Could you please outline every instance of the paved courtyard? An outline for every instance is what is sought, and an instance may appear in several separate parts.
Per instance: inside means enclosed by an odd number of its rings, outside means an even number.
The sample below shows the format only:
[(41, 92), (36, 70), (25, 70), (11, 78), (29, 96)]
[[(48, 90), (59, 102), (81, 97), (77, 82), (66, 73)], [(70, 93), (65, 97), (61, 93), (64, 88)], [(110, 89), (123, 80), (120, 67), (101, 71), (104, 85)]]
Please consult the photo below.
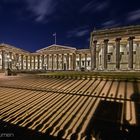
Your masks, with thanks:
[(101, 123), (105, 123), (109, 126), (108, 124), (114, 124), (118, 130), (128, 132), (130, 127), (135, 127), (139, 125), (139, 119), (140, 114), (139, 107), (140, 81), (111, 80), (103, 79), (99, 78), (87, 79), (78, 79), (56, 78), (45, 78), (30, 76), (13, 76), (9, 77), (1, 76), (0, 81), (0, 121), (4, 123), (37, 132), (41, 133), (42, 135), (46, 135), (61, 139), (76, 140), (95, 139), (103, 127), (99, 128)]

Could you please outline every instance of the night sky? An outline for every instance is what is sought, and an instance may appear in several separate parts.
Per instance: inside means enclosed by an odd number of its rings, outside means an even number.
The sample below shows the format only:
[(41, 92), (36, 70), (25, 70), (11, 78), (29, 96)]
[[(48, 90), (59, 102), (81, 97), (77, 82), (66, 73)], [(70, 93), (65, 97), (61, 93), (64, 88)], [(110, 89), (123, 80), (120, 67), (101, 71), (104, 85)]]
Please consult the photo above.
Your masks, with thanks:
[(90, 32), (94, 29), (96, 30), (106, 28), (116, 27), (128, 25), (133, 25), (140, 24), (140, 0), (0, 0), (0, 43), (6, 43), (14, 46), (28, 51), (33, 52), (37, 50), (48, 46), (54, 44), (54, 38), (53, 34), (56, 33), (57, 37), (57, 45), (65, 45), (78, 48), (89, 48), (89, 44)]

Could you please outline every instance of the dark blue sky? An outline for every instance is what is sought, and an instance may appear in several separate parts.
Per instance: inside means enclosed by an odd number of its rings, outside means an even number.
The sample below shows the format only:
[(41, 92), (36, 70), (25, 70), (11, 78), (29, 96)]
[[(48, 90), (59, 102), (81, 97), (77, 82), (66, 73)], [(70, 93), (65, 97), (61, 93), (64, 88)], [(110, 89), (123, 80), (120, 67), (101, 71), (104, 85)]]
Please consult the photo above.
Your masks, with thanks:
[(0, 0), (0, 43), (7, 43), (26, 50), (33, 52), (41, 48), (46, 47), (49, 45), (54, 44), (54, 38), (53, 33), (57, 33), (57, 44), (66, 45), (78, 48), (89, 48), (89, 43), (90, 33), (94, 28), (97, 29), (116, 27), (128, 25), (133, 25), (140, 24), (140, 4), (139, 0)]

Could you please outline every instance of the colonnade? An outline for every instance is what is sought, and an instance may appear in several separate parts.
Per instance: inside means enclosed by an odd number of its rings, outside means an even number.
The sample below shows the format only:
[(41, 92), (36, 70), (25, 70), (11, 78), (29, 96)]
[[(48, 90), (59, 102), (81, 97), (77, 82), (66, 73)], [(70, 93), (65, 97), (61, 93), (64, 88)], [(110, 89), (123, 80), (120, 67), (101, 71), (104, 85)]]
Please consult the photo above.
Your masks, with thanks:
[[(77, 67), (80, 71), (82, 69), (87, 70), (88, 68), (86, 67), (90, 67), (90, 64), (87, 65), (88, 60), (87, 62), (87, 55), (89, 54), (85, 53), (80, 53), (78, 54), (77, 55), (77, 60), (79, 61), (77, 61), (79, 65), (77, 65)], [(84, 64), (81, 63), (84, 62)], [(91, 61), (91, 60), (90, 59), (90, 61)]]
[[(97, 56), (97, 45), (99, 45), (101, 44), (98, 44), (98, 40), (94, 40), (92, 41), (91, 50), (91, 69), (94, 70), (98, 69), (96, 58), (100, 56)], [(134, 36), (130, 36), (129, 38), (128, 36), (127, 43), (129, 44), (128, 51), (128, 69), (131, 70), (133, 69), (133, 46), (135, 37)], [(120, 50), (121, 40), (124, 40), (121, 38), (117, 38), (115, 40), (115, 44), (116, 51), (115, 53), (116, 61), (115, 66), (117, 71), (118, 70), (120, 69)], [(109, 39), (106, 39), (102, 41), (103, 43), (103, 69), (106, 70), (108, 69), (108, 64), (107, 60), (108, 50)]]
[[(81, 69), (88, 70), (99, 70), (101, 65), (101, 70), (109, 70), (110, 68), (114, 70), (120, 70), (124, 69), (129, 70), (140, 69), (140, 39), (136, 36), (130, 36), (125, 38), (121, 37), (111, 38), (106, 39), (98, 38), (99, 39), (92, 38), (92, 42), (90, 48), (91, 49), (84, 49), (78, 50), (68, 49), (70, 50), (62, 49), (62, 50), (58, 48), (57, 50), (44, 50), (41, 52), (32, 53), (19, 51), (21, 52), (6, 49), (8, 50), (1, 49), (0, 52), (0, 70), (4, 70), (7, 68), (15, 69), (20, 70), (83, 70)], [(112, 54), (109, 54), (109, 44), (113, 44), (113, 50)], [(121, 50), (122, 48), (122, 44), (128, 45), (128, 49), (126, 48), (123, 53)], [(111, 62), (108, 61), (108, 55), (112, 58)], [(135, 48), (136, 43), (139, 44), (136, 51)], [(136, 53), (134, 53), (134, 50), (135, 50)], [(124, 48), (127, 47), (126, 45)], [(123, 58), (122, 60), (120, 59)], [(124, 60), (126, 61), (121, 61)]]
[[(86, 71), (88, 68), (88, 71), (90, 66), (89, 59), (89, 54), (87, 53), (70, 53), (54, 54), (56, 53), (50, 54), (23, 54), (12, 52), (6, 52), (5, 50), (1, 50), (1, 67), (0, 69), (4, 70), (4, 69), (8, 68), (20, 70), (81, 70), (83, 67)], [(88, 59), (87, 61), (87, 57), (88, 55)]]

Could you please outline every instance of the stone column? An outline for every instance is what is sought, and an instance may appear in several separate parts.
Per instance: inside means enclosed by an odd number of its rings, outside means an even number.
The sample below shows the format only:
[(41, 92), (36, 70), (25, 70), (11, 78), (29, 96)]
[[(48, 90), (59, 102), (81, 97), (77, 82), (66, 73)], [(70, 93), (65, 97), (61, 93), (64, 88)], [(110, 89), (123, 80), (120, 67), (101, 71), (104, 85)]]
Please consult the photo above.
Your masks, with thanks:
[(67, 53), (67, 70), (69, 70), (69, 53)]
[(18, 71), (19, 68), (19, 54), (16, 53), (15, 56), (15, 66)]
[(96, 48), (96, 69), (99, 69), (99, 47), (98, 50)]
[(138, 43), (137, 42), (136, 52), (136, 56), (135, 65), (135, 69), (139, 69), (140, 71), (140, 44)]
[(49, 69), (49, 54), (47, 54), (47, 69)]
[(120, 42), (121, 38), (116, 38), (116, 69), (119, 70), (120, 68)]
[(19, 54), (16, 53), (15, 55), (16, 57), (16, 63), (20, 62), (19, 61)]
[(26, 56), (26, 71), (28, 68), (28, 56)]
[(92, 44), (90, 49), (91, 53), (91, 70), (94, 70), (94, 49)]
[(106, 71), (107, 67), (107, 55), (108, 45), (108, 41), (110, 40), (107, 39), (105, 40), (104, 41), (104, 68)]
[(12, 70), (12, 52), (9, 52), (9, 57), (10, 55), (9, 59), (10, 57), (9, 66)]
[(57, 65), (56, 63), (57, 67), (56, 69), (58, 70), (59, 68), (59, 64), (58, 60), (59, 54), (56, 54), (56, 61)]
[(35, 71), (36, 63), (36, 58), (35, 57), (37, 56), (33, 56), (34, 62), (34, 69)]
[(41, 56), (42, 61), (41, 65), (42, 69), (41, 67), (42, 71), (44, 68), (44, 55)]
[(77, 54), (73, 53), (73, 70), (77, 69), (76, 68), (76, 55)]
[(85, 70), (87, 70), (87, 54), (85, 54)]
[(30, 56), (30, 69), (32, 69), (32, 56)]
[(53, 63), (54, 59), (53, 57), (54, 57), (53, 53), (52, 55), (52, 69), (53, 71), (53, 67), (54, 61)]
[(64, 54), (62, 54), (62, 70), (64, 70)]
[(23, 70), (23, 54), (21, 54), (21, 70)]
[(133, 39), (136, 37), (130, 37), (128, 38), (129, 46), (129, 50), (128, 63), (128, 67), (130, 70), (133, 69)]
[(95, 40), (94, 39), (93, 44), (91, 47), (91, 70), (94, 70), (96, 67), (96, 52), (97, 40)]
[(81, 70), (81, 54), (79, 54), (79, 70)]
[(40, 68), (40, 57), (41, 56), (37, 55), (37, 61), (38, 71)]
[(71, 53), (70, 56), (70, 70), (73, 70), (73, 58)]
[(2, 70), (5, 70), (5, 52), (6, 51), (2, 50)]
[(96, 50), (97, 44), (97, 40), (96, 40), (92, 43), (94, 43), (93, 50), (93, 60), (94, 64), (93, 65), (93, 69), (96, 69)]

